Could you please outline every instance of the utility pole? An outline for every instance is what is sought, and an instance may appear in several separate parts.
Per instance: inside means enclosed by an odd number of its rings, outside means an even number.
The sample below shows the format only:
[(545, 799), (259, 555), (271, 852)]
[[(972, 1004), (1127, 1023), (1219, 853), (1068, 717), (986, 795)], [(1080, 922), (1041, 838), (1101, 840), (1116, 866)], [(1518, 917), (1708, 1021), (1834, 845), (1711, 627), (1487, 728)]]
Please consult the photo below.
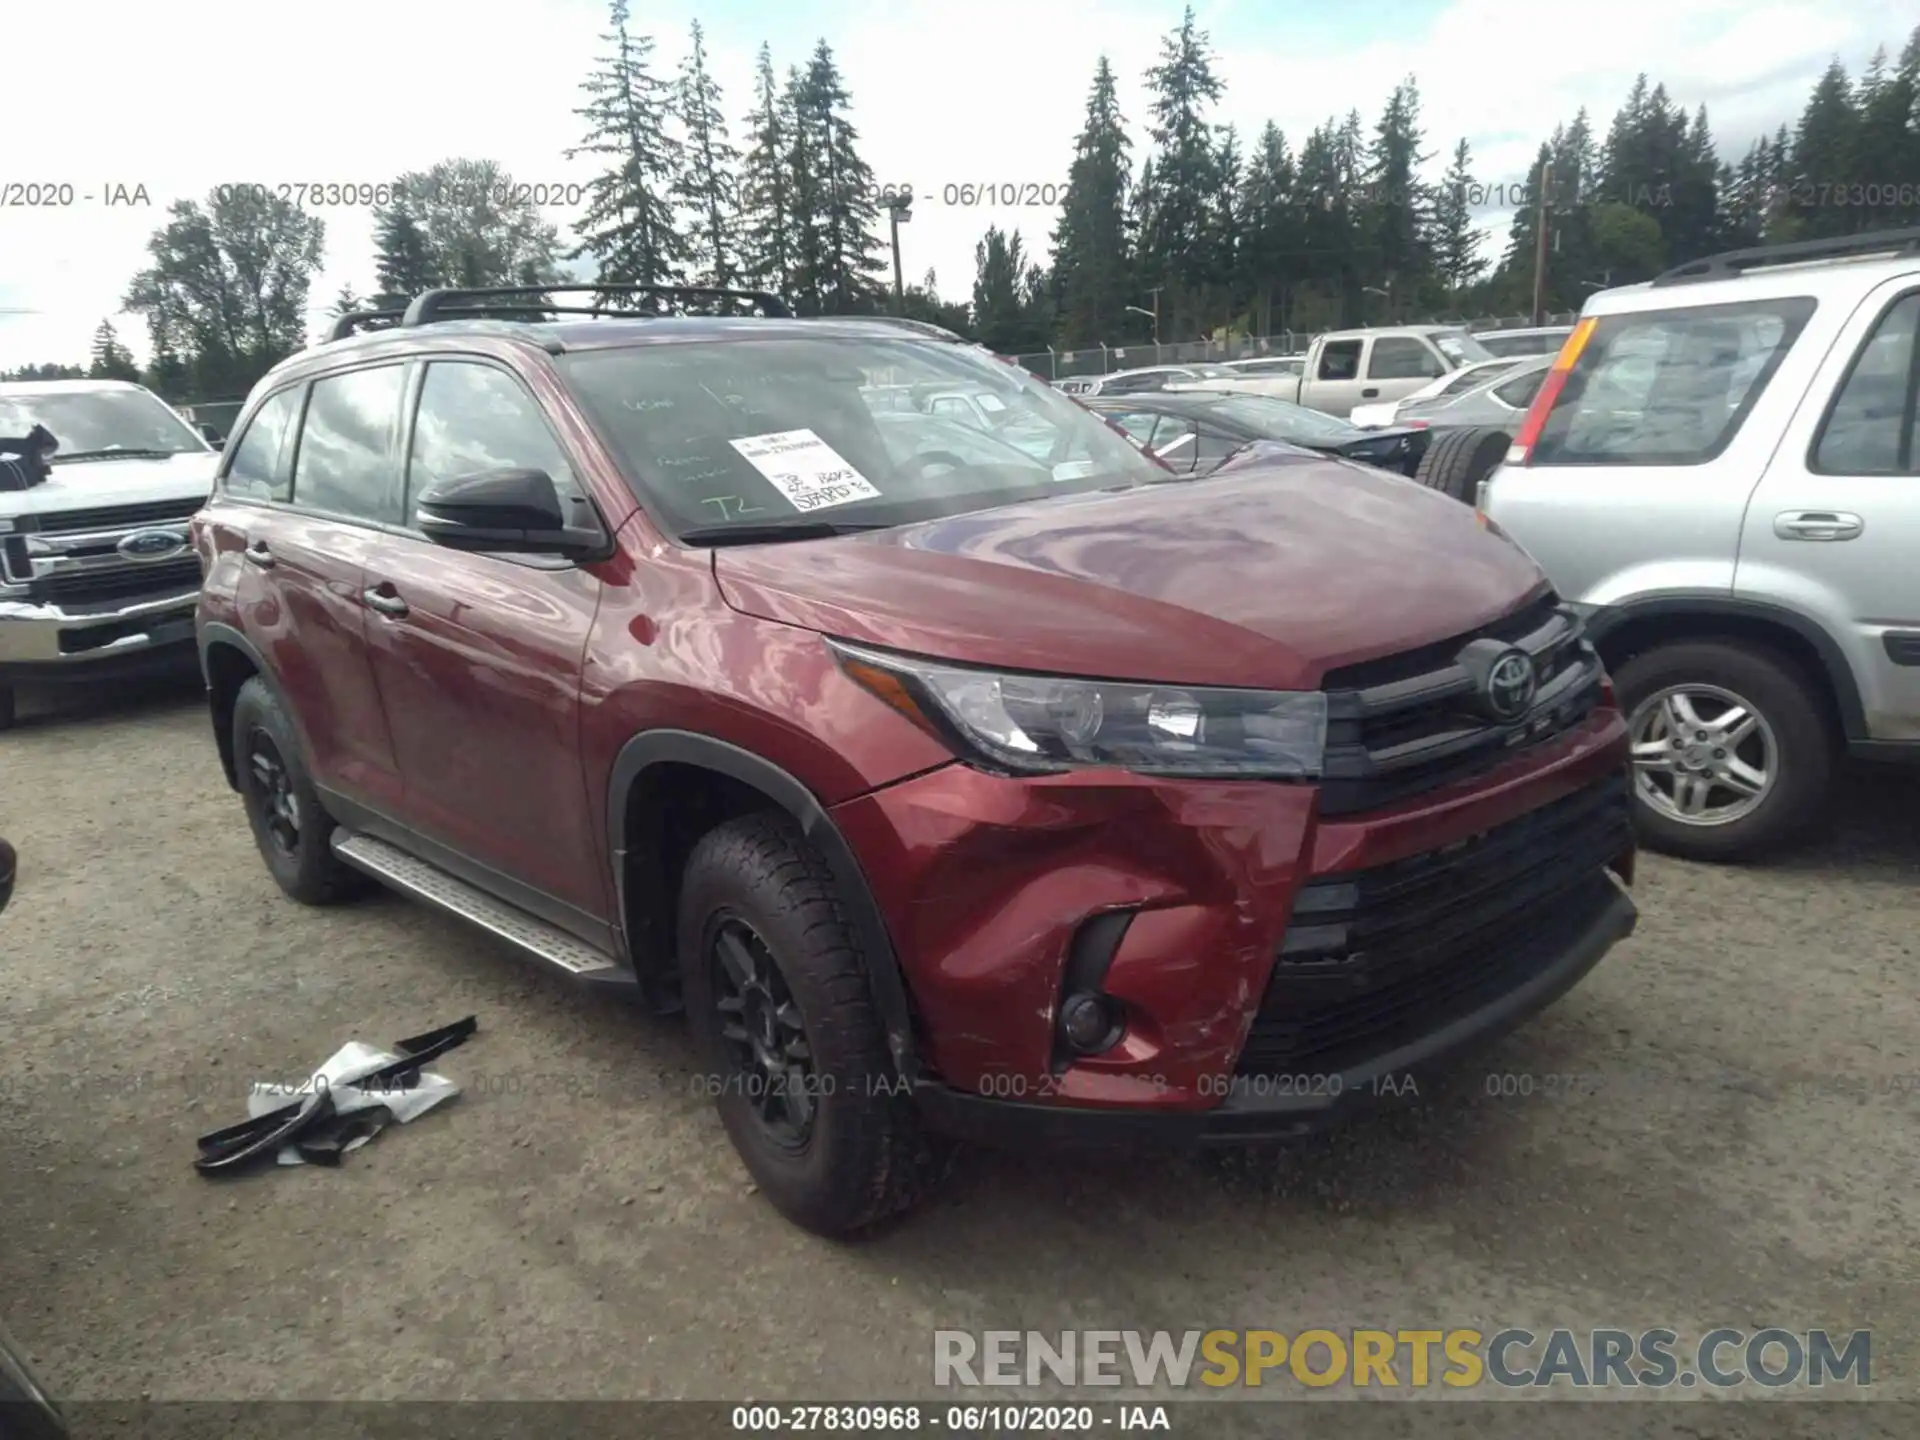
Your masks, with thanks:
[(899, 224), (911, 220), (911, 195), (894, 191), (887, 201), (890, 218), (891, 245), (893, 268), (894, 310), (896, 315), (904, 318), (904, 293), (899, 232)]
[(1536, 241), (1532, 311), (1532, 325), (1537, 328), (1543, 324), (1549, 223), (1550, 215), (1548, 198), (1551, 185), (1553, 168), (1551, 162), (1545, 162), (1541, 168), (1536, 225)]
[(1157, 350), (1160, 344), (1160, 329), (1159, 310), (1160, 296), (1163, 287), (1155, 287), (1150, 292), (1152, 299), (1152, 306), (1151, 310), (1153, 342)]

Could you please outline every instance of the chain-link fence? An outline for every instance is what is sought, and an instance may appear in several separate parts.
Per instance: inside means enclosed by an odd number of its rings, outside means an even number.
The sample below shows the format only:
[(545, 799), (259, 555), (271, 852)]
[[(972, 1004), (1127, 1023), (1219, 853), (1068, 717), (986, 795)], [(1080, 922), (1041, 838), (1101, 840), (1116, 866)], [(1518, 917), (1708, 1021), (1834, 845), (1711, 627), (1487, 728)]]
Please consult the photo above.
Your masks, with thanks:
[[(1202, 340), (1173, 344), (1133, 343), (1117, 346), (1099, 345), (1022, 354), (1009, 357), (1045, 380), (1101, 375), (1118, 371), (1161, 365), (1235, 360), (1301, 354), (1322, 331), (1305, 332), (1283, 331), (1264, 337), (1240, 337), (1224, 341)], [(1533, 319), (1525, 316), (1486, 316), (1478, 317), (1441, 317), (1399, 323), (1451, 325), (1477, 332), (1532, 327)], [(1570, 312), (1546, 315), (1539, 324), (1545, 326), (1573, 325), (1578, 316)]]

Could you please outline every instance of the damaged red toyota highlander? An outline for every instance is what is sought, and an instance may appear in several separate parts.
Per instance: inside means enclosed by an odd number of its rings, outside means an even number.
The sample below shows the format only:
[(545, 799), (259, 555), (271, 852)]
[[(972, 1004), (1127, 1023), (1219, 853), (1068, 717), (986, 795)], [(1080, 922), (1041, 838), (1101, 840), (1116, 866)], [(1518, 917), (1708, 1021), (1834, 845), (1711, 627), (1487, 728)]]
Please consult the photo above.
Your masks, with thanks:
[[(273, 876), (297, 901), (332, 902), (367, 875), (464, 916), (545, 961), (688, 1012), (727, 1131), (764, 1194), (800, 1225), (848, 1234), (905, 1207), (935, 1178), (947, 1137), (1191, 1144), (1291, 1137), (1516, 1024), (1569, 988), (1634, 926), (1623, 726), (1600, 661), (1530, 559), (1467, 508), (1386, 473), (1301, 454), (1175, 478), (1076, 403), (974, 348), (884, 321), (792, 319), (767, 295), (747, 317), (659, 317), (657, 293), (583, 320), (547, 291), (538, 318), (483, 315), (496, 296), (446, 291), (283, 362), (254, 392), (194, 533), (206, 572), (198, 629), (218, 747)], [(969, 395), (967, 424), (898, 397)]]

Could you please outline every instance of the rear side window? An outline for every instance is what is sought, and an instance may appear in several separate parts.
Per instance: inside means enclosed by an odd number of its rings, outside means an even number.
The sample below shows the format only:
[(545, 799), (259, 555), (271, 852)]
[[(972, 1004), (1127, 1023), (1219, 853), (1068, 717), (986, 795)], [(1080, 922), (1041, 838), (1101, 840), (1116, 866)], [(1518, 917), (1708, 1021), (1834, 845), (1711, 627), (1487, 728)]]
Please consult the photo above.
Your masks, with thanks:
[(1916, 401), (1920, 399), (1920, 354), (1916, 354), (1916, 331), (1920, 329), (1920, 293), (1902, 297), (1884, 313), (1853, 362), (1816, 440), (1810, 468), (1819, 473), (1845, 475), (1898, 475), (1915, 473), (1920, 457), (1915, 454)]
[(233, 449), (224, 485), (229, 494), (246, 498), (284, 502), (290, 498), (290, 477), (283, 463), (286, 439), (298, 415), (299, 387), (279, 391), (262, 404)]
[(1494, 387), (1492, 393), (1504, 403), (1516, 409), (1525, 409), (1531, 405), (1541, 387), (1547, 372), (1543, 368), (1504, 382)]
[(1360, 340), (1332, 341), (1323, 346), (1317, 373), (1318, 379), (1343, 381), (1357, 378), (1362, 344)]
[(1728, 446), (1815, 309), (1813, 298), (1794, 297), (1723, 305), (1601, 317), (1557, 399), (1532, 455), (1535, 465), (1685, 466), (1710, 462)]
[(405, 367), (394, 364), (325, 377), (313, 383), (295, 462), (293, 489), (295, 504), (331, 513), (385, 523), (397, 523), (401, 517), (400, 488), (392, 459), (391, 439), (403, 389)]
[(1446, 367), (1421, 341), (1408, 337), (1383, 337), (1376, 340), (1368, 364), (1369, 379), (1436, 378), (1446, 372)]
[(1489, 369), (1475, 369), (1458, 374), (1435, 394), (1435, 399), (1456, 397), (1487, 382), (1494, 377), (1497, 372)]

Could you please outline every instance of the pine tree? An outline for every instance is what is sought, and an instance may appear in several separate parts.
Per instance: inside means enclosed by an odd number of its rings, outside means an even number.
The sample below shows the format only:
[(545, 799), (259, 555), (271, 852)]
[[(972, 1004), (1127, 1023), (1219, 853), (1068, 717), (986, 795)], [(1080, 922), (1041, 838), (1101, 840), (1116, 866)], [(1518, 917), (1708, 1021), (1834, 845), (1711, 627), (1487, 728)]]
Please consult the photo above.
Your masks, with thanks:
[(1856, 172), (1856, 156), (1860, 118), (1854, 108), (1854, 97), (1844, 69), (1835, 59), (1815, 86), (1793, 138), (1789, 205), (1799, 231), (1812, 238), (1847, 234), (1856, 221), (1845, 205), (1845, 193)]
[(1294, 165), (1284, 135), (1273, 122), (1267, 121), (1244, 173), (1239, 209), (1244, 229), (1240, 249), (1241, 269), (1253, 304), (1255, 324), (1262, 335), (1275, 331), (1274, 298), (1280, 295), (1282, 316), (1300, 264), (1298, 222), (1294, 209)]
[(1473, 221), (1472, 206), (1477, 190), (1469, 142), (1464, 137), (1458, 140), (1434, 201), (1432, 248), (1436, 270), (1447, 290), (1447, 308), (1457, 307), (1459, 292), (1474, 284), (1485, 270), (1488, 262), (1480, 253), (1480, 238)]
[(1116, 78), (1104, 54), (1098, 61), (1058, 223), (1052, 238), (1052, 268), (1062, 323), (1062, 342), (1069, 346), (1099, 343), (1120, 335), (1132, 297), (1127, 228), (1127, 207), (1131, 144), (1118, 103)]
[(783, 103), (775, 77), (770, 48), (763, 43), (757, 58), (754, 109), (746, 124), (752, 142), (744, 160), (740, 188), (740, 241), (742, 273), (753, 285), (790, 298), (794, 274), (790, 107)]
[(1419, 122), (1419, 93), (1414, 77), (1408, 76), (1392, 91), (1365, 155), (1362, 186), (1361, 228), (1366, 241), (1369, 265), (1384, 281), (1397, 302), (1416, 292), (1431, 265), (1432, 196), (1418, 175), (1431, 156), (1421, 151), (1423, 135)]
[(677, 196), (693, 215), (688, 249), (694, 283), (725, 288), (733, 285), (738, 275), (737, 244), (733, 231), (738, 207), (734, 170), (740, 156), (730, 142), (718, 84), (709, 72), (702, 28), (697, 19), (691, 25), (691, 45), (676, 86), (674, 110), (685, 137), (685, 163)]
[[(1139, 176), (1127, 199), (1127, 251), (1132, 259), (1131, 274), (1138, 299), (1125, 302), (1130, 306), (1145, 308), (1144, 302), (1151, 292), (1166, 286), (1167, 270), (1164, 253), (1154, 244), (1159, 228), (1159, 211), (1165, 202), (1152, 155), (1143, 160)], [(1122, 339), (1157, 339), (1159, 328), (1155, 322), (1129, 308), (1122, 317)]]
[(972, 300), (972, 327), (980, 342), (999, 354), (1017, 354), (1046, 347), (1048, 331), (1044, 297), (1048, 287), (1045, 275), (1029, 260), (1018, 232), (1006, 232), (990, 226), (976, 246), (976, 272)]
[[(1920, 181), (1920, 30), (1914, 32), (1898, 66), (1888, 71), (1884, 51), (1877, 53), (1855, 100), (1859, 121), (1854, 182), (1859, 188), (1857, 196), (1858, 228), (1865, 230), (1906, 227), (1920, 221), (1920, 205), (1912, 197), (1913, 186)], [(1908, 193), (1907, 204), (1900, 203), (1903, 185)]]
[(588, 102), (573, 112), (587, 124), (586, 140), (566, 152), (568, 159), (584, 153), (603, 158), (606, 168), (587, 185), (587, 203), (575, 230), (581, 241), (568, 258), (591, 255), (598, 264), (598, 279), (610, 283), (652, 285), (680, 283), (692, 249), (676, 222), (673, 198), (684, 192), (682, 144), (667, 128), (668, 85), (650, 71), (653, 39), (630, 32), (628, 0), (611, 0), (610, 31), (601, 38), (610, 49), (581, 86)]
[[(1169, 310), (1190, 325), (1200, 322), (1200, 290), (1212, 276), (1205, 221), (1218, 190), (1216, 153), (1206, 109), (1220, 99), (1225, 88), (1215, 73), (1209, 36), (1197, 27), (1193, 6), (1187, 5), (1179, 28), (1162, 40), (1160, 62), (1148, 70), (1150, 133), (1158, 150), (1155, 173), (1158, 188), (1143, 245), (1150, 247), (1162, 263), (1171, 294), (1162, 298), (1163, 318)], [(1163, 319), (1163, 335), (1170, 328)]]
[(822, 155), (825, 145), (824, 132), (809, 102), (804, 78), (796, 67), (789, 67), (781, 105), (787, 119), (785, 169), (790, 200), (791, 269), (790, 294), (798, 314), (817, 315), (825, 313), (828, 255), (826, 183)]
[(429, 255), (424, 232), (408, 198), (402, 194), (392, 205), (376, 211), (374, 218), (376, 257), (375, 265), (377, 294), (373, 301), (374, 308), (400, 308), (416, 295), (441, 283)]
[(1244, 169), (1236, 128), (1229, 126), (1219, 129), (1214, 146), (1214, 191), (1206, 215), (1206, 229), (1203, 235), (1207, 265), (1207, 284), (1217, 303), (1207, 308), (1214, 316), (1230, 321), (1240, 313), (1242, 298), (1247, 292), (1241, 250), (1244, 233), (1244, 217), (1240, 204)]
[(91, 363), (87, 373), (89, 378), (126, 381), (138, 381), (139, 368), (130, 351), (120, 341), (111, 322), (103, 318), (94, 335), (91, 352)]
[(878, 208), (873, 172), (857, 152), (858, 133), (846, 116), (851, 103), (830, 48), (824, 39), (817, 44), (795, 99), (796, 135), (811, 171), (814, 209), (809, 217), (819, 239), (814, 274), (803, 274), (798, 289), (816, 297), (822, 314), (863, 314), (880, 308), (886, 290), (877, 234)]

